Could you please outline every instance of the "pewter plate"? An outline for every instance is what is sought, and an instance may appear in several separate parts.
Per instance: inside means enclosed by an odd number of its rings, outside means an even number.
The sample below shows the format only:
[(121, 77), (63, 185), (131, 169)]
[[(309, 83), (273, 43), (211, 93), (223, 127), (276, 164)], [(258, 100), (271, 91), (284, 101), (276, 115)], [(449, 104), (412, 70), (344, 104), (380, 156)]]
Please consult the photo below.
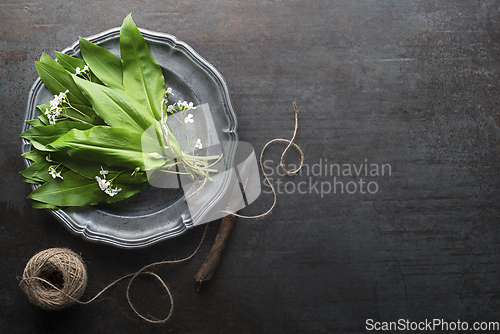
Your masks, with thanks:
[[(212, 208), (222, 199), (229, 186), (229, 177), (222, 177), (217, 183), (201, 190), (204, 204), (194, 212), (190, 212), (184, 198), (183, 188), (171, 189), (156, 188), (150, 185), (142, 191), (128, 199), (113, 204), (89, 207), (79, 207), (48, 211), (70, 231), (88, 241), (103, 243), (122, 248), (142, 248), (185, 233), (188, 229), (204, 221)], [(226, 83), (220, 73), (187, 44), (178, 40), (172, 35), (140, 29), (144, 37), (148, 41), (152, 55), (159, 63), (163, 71), (167, 87), (172, 87), (176, 98), (192, 102), (196, 105), (208, 105), (215, 130), (218, 141), (225, 144), (218, 146), (224, 157), (220, 171), (229, 171), (232, 167), (237, 141), (236, 129), (237, 125), (235, 114), (231, 104)], [(39, 114), (36, 106), (51, 100), (53, 95), (38, 77), (29, 93), (26, 120), (36, 118)], [(119, 56), (119, 28), (115, 28), (86, 39), (107, 49)], [(77, 41), (72, 46), (62, 51), (71, 56), (81, 57)], [(22, 153), (31, 151), (30, 142), (22, 139)], [(25, 123), (23, 132), (31, 126)], [(32, 163), (25, 159), (25, 163), (28, 167)], [(206, 129), (204, 136), (211, 136)]]

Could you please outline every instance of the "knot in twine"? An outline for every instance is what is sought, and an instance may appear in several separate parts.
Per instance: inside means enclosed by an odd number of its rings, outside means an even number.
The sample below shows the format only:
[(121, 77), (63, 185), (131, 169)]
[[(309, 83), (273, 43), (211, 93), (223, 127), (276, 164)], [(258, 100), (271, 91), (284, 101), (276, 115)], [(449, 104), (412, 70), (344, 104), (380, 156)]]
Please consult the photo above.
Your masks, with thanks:
[(87, 284), (87, 274), (86, 267), (79, 255), (66, 248), (51, 248), (38, 253), (30, 259), (25, 268), (20, 286), (32, 304), (47, 310), (57, 310), (65, 308), (75, 303), (83, 294)]

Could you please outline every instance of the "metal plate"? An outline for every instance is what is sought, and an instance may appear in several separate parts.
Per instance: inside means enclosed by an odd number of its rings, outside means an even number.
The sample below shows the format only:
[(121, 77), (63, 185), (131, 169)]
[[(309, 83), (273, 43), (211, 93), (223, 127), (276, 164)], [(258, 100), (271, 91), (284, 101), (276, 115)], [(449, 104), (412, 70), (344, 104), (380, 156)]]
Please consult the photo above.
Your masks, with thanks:
[[(132, 197), (118, 203), (93, 207), (76, 207), (48, 211), (73, 233), (89, 241), (103, 243), (123, 248), (136, 248), (145, 247), (166, 239), (181, 235), (190, 228), (201, 222), (210, 211), (222, 198), (229, 186), (229, 177), (222, 177), (218, 182), (203, 190), (203, 205), (195, 212), (190, 212), (185, 201), (183, 189), (163, 189), (150, 186)], [(237, 125), (234, 111), (231, 104), (226, 83), (220, 73), (189, 46), (171, 35), (140, 29), (144, 37), (148, 41), (151, 53), (161, 66), (166, 80), (166, 87), (172, 87), (177, 98), (193, 102), (197, 105), (205, 104), (209, 106), (211, 115), (219, 141), (225, 144), (220, 146), (224, 156), (223, 171), (231, 170), (236, 147), (237, 139), (236, 129)], [(26, 120), (33, 119), (39, 115), (36, 106), (51, 100), (53, 95), (38, 78), (29, 92)], [(107, 49), (119, 56), (119, 28), (115, 28), (86, 39)], [(62, 52), (72, 56), (80, 57), (78, 41)], [(22, 152), (31, 151), (31, 144), (23, 139)], [(25, 123), (23, 132), (31, 126)], [(25, 159), (25, 163), (28, 167), (31, 162)]]

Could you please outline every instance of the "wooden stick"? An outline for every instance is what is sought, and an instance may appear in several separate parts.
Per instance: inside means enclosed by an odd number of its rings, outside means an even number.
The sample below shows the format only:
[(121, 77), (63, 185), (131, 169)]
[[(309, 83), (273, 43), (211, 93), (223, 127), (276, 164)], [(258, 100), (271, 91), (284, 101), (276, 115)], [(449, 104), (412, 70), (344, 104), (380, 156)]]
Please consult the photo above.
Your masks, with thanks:
[[(225, 249), (235, 223), (236, 215), (230, 214), (223, 217), (217, 235), (211, 248), (204, 262), (194, 277), (194, 279), (198, 284), (198, 293), (200, 290), (202, 282), (209, 281), (213, 276), (221, 260), (222, 255)], [(240, 176), (245, 176), (245, 178), (241, 185), (235, 185), (231, 198), (226, 210), (230, 212), (234, 212), (235, 200), (237, 204), (239, 198), (245, 194), (245, 189), (250, 177), (250, 168), (252, 161), (247, 159), (244, 163), (238, 166)]]
[(233, 228), (236, 216), (230, 214), (230, 215), (223, 217), (221, 224), (220, 224), (218, 232), (210, 251), (207, 256), (204, 262), (194, 277), (194, 280), (199, 283), (198, 289), (198, 293), (202, 283), (210, 280), (213, 276), (220, 262), (221, 258), (230, 236), (231, 232)]

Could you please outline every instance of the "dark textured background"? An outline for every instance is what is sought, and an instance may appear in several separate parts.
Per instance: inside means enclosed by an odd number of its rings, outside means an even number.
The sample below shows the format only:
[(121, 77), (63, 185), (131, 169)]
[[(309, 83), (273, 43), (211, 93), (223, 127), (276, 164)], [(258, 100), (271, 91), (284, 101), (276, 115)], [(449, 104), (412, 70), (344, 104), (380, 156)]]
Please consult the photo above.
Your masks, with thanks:
[[(368, 317), (379, 321), (442, 319), (449, 321), (498, 321), (500, 308), (499, 265), (499, 137), (500, 1), (490, 0), (399, 0), (215, 1), (30, 1), (0, 0), (0, 98), (1, 112), (0, 151), (0, 333), (306, 333), (363, 333)], [(181, 258), (191, 253), (201, 238), (202, 228), (195, 228), (183, 236), (142, 250), (129, 251), (88, 243), (72, 235), (48, 213), (32, 209), (26, 199), (31, 187), (21, 182), (18, 172), (24, 168), (19, 139), (29, 90), (37, 76), (33, 63), (42, 54), (64, 49), (78, 39), (118, 26), (130, 11), (139, 27), (173, 34), (189, 44), (218, 69), (226, 79), (238, 119), (240, 139), (251, 143), (258, 153), (267, 141), (277, 137), (289, 138), (293, 128), (292, 101), (296, 100), (301, 114), (297, 142), (304, 149), (307, 163), (362, 163), (391, 164), (392, 175), (372, 178), (379, 186), (377, 194), (351, 194), (283, 193), (272, 215), (256, 221), (238, 221), (217, 274), (198, 294), (192, 277), (201, 264), (216, 233), (217, 223), (210, 224), (208, 238), (197, 256), (186, 264), (158, 267), (157, 272), (169, 283), (176, 302), (173, 318), (165, 325), (150, 325), (137, 318), (127, 306), (124, 283), (108, 291), (100, 302), (56, 312), (41, 311), (30, 304), (17, 286), (25, 264), (37, 251), (52, 247), (68, 247), (82, 254), (88, 267), (90, 281), (84, 299), (88, 299), (113, 280), (153, 261)], [(155, 282), (144, 277), (133, 291), (134, 301), (141, 311), (163, 318), (169, 301)], [(258, 214), (270, 207), (272, 196), (264, 194), (242, 213)], [(309, 182), (308, 175), (282, 178), (282, 182)], [(265, 156), (276, 160), (284, 146), (276, 145)], [(332, 182), (333, 175), (311, 176), (313, 182)], [(357, 178), (339, 177), (344, 183)]]

